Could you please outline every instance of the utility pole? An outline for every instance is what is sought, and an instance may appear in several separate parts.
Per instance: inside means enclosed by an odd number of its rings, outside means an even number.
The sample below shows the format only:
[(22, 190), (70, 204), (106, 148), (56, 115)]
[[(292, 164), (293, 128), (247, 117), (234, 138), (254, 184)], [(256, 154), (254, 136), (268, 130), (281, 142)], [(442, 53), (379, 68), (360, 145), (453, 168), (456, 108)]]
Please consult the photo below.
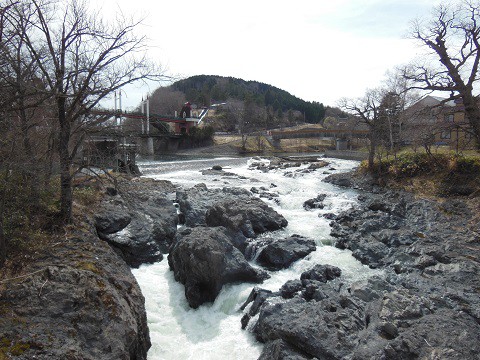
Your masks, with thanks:
[(147, 135), (146, 138), (146, 154), (149, 155), (154, 155), (154, 146), (153, 139), (150, 135), (150, 114), (149, 101), (149, 97), (147, 94), (146, 101), (145, 99), (144, 101), (142, 96), (141, 109), (142, 114), (145, 114), (145, 109), (146, 111), (146, 119), (145, 117), (146, 123), (144, 128), (144, 121), (142, 117), (142, 134)]
[[(141, 107), (141, 112), (143, 116), (144, 113), (144, 107), (145, 103), (143, 98), (142, 96)], [(145, 134), (144, 123), (143, 117), (142, 116), (141, 124), (142, 130), (142, 134)]]
[(147, 94), (146, 105), (146, 123), (147, 121), (146, 131), (147, 135), (149, 134), (150, 130), (150, 120), (149, 101), (149, 97)]
[(122, 94), (122, 90), (119, 90), (119, 114), (117, 124), (117, 126), (122, 126)]

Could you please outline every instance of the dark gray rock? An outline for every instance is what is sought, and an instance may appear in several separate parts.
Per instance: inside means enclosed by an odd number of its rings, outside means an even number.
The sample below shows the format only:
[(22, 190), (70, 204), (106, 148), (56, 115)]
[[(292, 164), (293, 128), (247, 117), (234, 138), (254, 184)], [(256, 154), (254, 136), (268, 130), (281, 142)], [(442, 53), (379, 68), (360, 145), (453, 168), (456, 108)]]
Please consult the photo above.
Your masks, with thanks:
[(268, 298), (274, 297), (278, 296), (278, 293), (273, 293), (272, 291), (259, 288), (255, 286), (252, 290), (247, 299), (241, 307), (240, 310), (245, 310), (248, 305), (252, 303), (247, 313), (245, 313), (241, 320), (242, 330), (246, 328), (251, 318), (259, 312), (260, 308)]
[(336, 214), (332, 213), (326, 213), (322, 215), (320, 215), (326, 219), (331, 220), (337, 219), (336, 218)]
[(278, 201), (278, 197), (279, 197), (278, 193), (275, 193), (268, 190), (267, 188), (263, 187), (258, 188), (254, 187), (253, 186), (250, 190), (252, 193), (257, 195), (261, 198), (264, 198), (270, 200)]
[(303, 287), (302, 283), (300, 280), (296, 279), (295, 280), (291, 280), (287, 281), (284, 285), (283, 284), (279, 291), (281, 296), (286, 299), (293, 298), (295, 294), (301, 291)]
[(312, 280), (319, 281), (325, 283), (336, 278), (341, 276), (341, 269), (335, 266), (330, 265), (326, 265), (316, 264), (313, 268), (302, 273), (300, 278), (303, 282), (303, 280)]
[(31, 359), (84, 359), (88, 360), (147, 359), (147, 352), (150, 346), (150, 341), (143, 296), (137, 282), (126, 263), (118, 256), (108, 244), (98, 239), (93, 233), (65, 237), (52, 248), (50, 243), (38, 253), (38, 258), (24, 269), (29, 275), (0, 286), (0, 335), (1, 341), (0, 358)]
[(320, 161), (312, 162), (308, 167), (308, 169), (312, 170), (316, 170), (322, 168), (323, 168), (329, 165), (329, 163), (325, 161), (321, 160)]
[(337, 296), (342, 286), (336, 289), (332, 287), (322, 287), (323, 284), (340, 276), (341, 272), (339, 268), (329, 265), (320, 265), (318, 264), (311, 269), (303, 273), (303, 279), (289, 280), (282, 286), (278, 292), (274, 292), (255, 287), (251, 292), (246, 302), (242, 305), (241, 310), (245, 309), (249, 303), (253, 303), (242, 319), (242, 328), (246, 327), (251, 318), (258, 314), (267, 299), (276, 298), (291, 299), (295, 297), (301, 298), (304, 302), (314, 300), (319, 301), (333, 296)]
[(311, 359), (311, 358), (295, 349), (285, 341), (279, 339), (267, 343), (264, 347), (262, 353), (258, 359), (259, 360), (298, 360)]
[(354, 303), (344, 303), (345, 307), (338, 306), (333, 312), (329, 298), (319, 302), (314, 301), (308, 302), (299, 298), (294, 298), (286, 302), (271, 303), (267, 302), (261, 308), (258, 321), (254, 328), (254, 332), (259, 340), (265, 342), (281, 339), (311, 357), (316, 357), (320, 359), (337, 359), (348, 358), (355, 348), (358, 340), (352, 335), (363, 330), (366, 326), (361, 307)]
[(100, 210), (95, 216), (95, 225), (99, 237), (109, 243), (124, 259), (130, 266), (137, 267), (144, 263), (152, 263), (163, 259), (162, 252), (166, 254), (175, 236), (178, 219), (177, 212), (171, 200), (167, 199), (163, 194), (140, 192), (135, 199), (135, 192), (128, 195), (135, 200), (126, 201), (114, 198), (105, 202)]
[(367, 280), (354, 282), (348, 290), (351, 295), (363, 301), (368, 302), (378, 299), (383, 297), (383, 291), (393, 291), (394, 287), (385, 280), (379, 277), (375, 276)]
[(121, 203), (117, 201), (116, 204), (112, 203), (108, 205), (105, 205), (101, 212), (94, 215), (95, 226), (98, 233), (106, 235), (115, 233), (122, 230), (131, 223), (132, 217), (129, 213), (128, 209)]
[(234, 173), (230, 172), (227, 172), (221, 169), (215, 168), (215, 165), (212, 169), (208, 169), (204, 170), (201, 171), (202, 175), (210, 175), (222, 177), (238, 177), (238, 175)]
[(189, 189), (181, 190), (177, 190), (176, 195), (176, 200), (179, 205), (181, 210), (185, 217), (185, 225), (189, 227), (202, 226), (206, 226), (206, 211), (216, 203), (229, 199), (235, 200), (236, 199), (240, 202), (254, 197), (248, 190), (237, 188), (209, 189), (204, 183), (198, 184)]
[(258, 234), (268, 231), (272, 231), (280, 229), (288, 225), (287, 220), (272, 208), (256, 197), (237, 197), (217, 202), (212, 205), (207, 211), (205, 217), (207, 226), (224, 226), (233, 230), (239, 230), (247, 237), (254, 237)]
[(352, 177), (348, 174), (340, 173), (342, 174), (332, 174), (326, 177), (323, 181), (342, 187), (353, 187), (354, 183), (352, 180)]
[(299, 235), (291, 235), (293, 236), (283, 239), (272, 241), (261, 250), (257, 258), (257, 262), (261, 265), (271, 270), (278, 270), (289, 267), (294, 262), (306, 256), (316, 249), (315, 241)]
[(268, 277), (265, 273), (251, 267), (237, 248), (232, 243), (231, 233), (225, 227), (210, 228), (196, 227), (183, 234), (179, 234), (168, 256), (169, 266), (174, 273), (175, 279), (185, 285), (185, 296), (190, 306), (196, 308), (206, 302), (213, 302), (224, 285), (229, 283), (244, 282), (261, 282)]
[(319, 194), (318, 196), (312, 199), (310, 199), (304, 202), (303, 206), (305, 210), (316, 209), (322, 209), (326, 206), (323, 203), (323, 202), (327, 196), (326, 194)]

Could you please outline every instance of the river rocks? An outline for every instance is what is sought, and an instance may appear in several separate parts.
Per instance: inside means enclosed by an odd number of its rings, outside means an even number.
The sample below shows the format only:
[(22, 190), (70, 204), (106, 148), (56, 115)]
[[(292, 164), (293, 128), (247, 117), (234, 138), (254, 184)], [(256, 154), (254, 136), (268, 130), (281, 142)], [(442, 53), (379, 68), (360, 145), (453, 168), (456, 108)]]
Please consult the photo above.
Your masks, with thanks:
[(354, 182), (352, 180), (351, 176), (348, 174), (341, 173), (339, 174), (332, 174), (325, 178), (324, 181), (342, 187), (353, 187)]
[(224, 171), (222, 167), (218, 165), (216, 165), (211, 168), (212, 169), (206, 169), (201, 171), (202, 175), (209, 175), (221, 177), (238, 177), (238, 175), (234, 173)]
[(242, 320), (242, 326), (251, 330), (260, 341), (265, 342), (263, 358), (270, 358), (367, 359), (472, 359), (478, 357), (480, 348), (480, 303), (477, 291), (480, 287), (480, 266), (478, 260), (480, 238), (478, 234), (478, 208), (457, 198), (437, 201), (416, 198), (409, 194), (381, 188), (369, 179), (358, 179), (350, 174), (334, 178), (337, 183), (367, 190), (359, 195), (359, 204), (353, 208), (331, 217), (332, 234), (336, 239), (335, 246), (352, 250), (352, 255), (369, 267), (383, 269), (375, 275), (360, 281), (352, 282), (342, 276), (340, 269), (327, 265), (318, 265), (302, 273), (300, 279), (289, 280), (277, 291), (266, 292), (257, 288), (249, 299), (252, 304)]
[(247, 190), (236, 188), (208, 189), (205, 184), (201, 183), (194, 186), (188, 189), (179, 189), (176, 193), (176, 200), (185, 216), (185, 225), (189, 227), (202, 226), (206, 226), (206, 220), (205, 216), (208, 209), (212, 207), (215, 203), (229, 199), (241, 201), (248, 199), (252, 197), (251, 193)]
[(336, 278), (341, 276), (341, 271), (338, 267), (327, 265), (317, 264), (311, 269), (302, 273), (300, 278), (302, 281), (307, 280), (311, 280), (318, 281), (324, 283), (328, 281), (333, 280)]
[(310, 359), (310, 357), (291, 348), (285, 341), (279, 339), (266, 343), (261, 355), (257, 360), (297, 360)]
[(318, 209), (323, 209), (325, 206), (323, 202), (327, 196), (326, 194), (319, 194), (318, 196), (312, 199), (310, 199), (304, 202), (303, 206), (305, 210)]
[(267, 278), (267, 274), (251, 267), (237, 248), (232, 245), (231, 234), (225, 227), (212, 228), (194, 227), (183, 234), (179, 234), (168, 257), (169, 265), (174, 273), (175, 279), (185, 285), (185, 296), (190, 306), (196, 308), (206, 302), (213, 302), (220, 291), (225, 284), (239, 282), (260, 282)]
[(310, 163), (310, 165), (308, 167), (309, 170), (316, 170), (322, 168), (323, 168), (331, 164), (323, 160), (319, 160), (321, 161), (317, 161)]
[(289, 267), (294, 262), (308, 255), (308, 254), (316, 249), (315, 241), (299, 235), (291, 235), (293, 236), (283, 239), (275, 240), (266, 245), (260, 252), (257, 258), (257, 263), (270, 270), (278, 270)]
[(295, 294), (296, 294), (301, 291), (303, 287), (302, 282), (298, 279), (294, 279), (296, 280), (291, 280), (287, 281), (284, 285), (283, 284), (279, 291), (281, 296), (286, 299), (293, 298)]
[[(298, 172), (303, 172), (308, 173), (315, 170), (323, 168), (329, 165), (329, 163), (323, 160), (319, 160), (319, 156), (292, 156), (288, 157), (268, 157), (268, 159), (255, 158), (253, 162), (249, 164), (250, 169), (254, 169), (259, 170), (265, 172), (272, 170), (281, 169), (285, 169), (301, 167), (303, 165), (309, 165), (304, 169), (298, 169)], [(296, 173), (288, 172), (284, 176), (290, 177), (294, 177)]]
[(224, 226), (233, 230), (239, 230), (247, 237), (253, 237), (264, 232), (277, 230), (287, 226), (288, 223), (286, 219), (258, 198), (243, 196), (217, 202), (208, 209), (205, 216), (207, 226)]
[[(109, 243), (124, 259), (130, 266), (137, 267), (143, 263), (151, 263), (163, 259), (162, 252), (166, 253), (175, 235), (178, 216), (172, 201), (168, 199), (162, 194), (148, 193), (137, 194), (136, 201), (125, 201), (119, 196), (106, 200), (99, 212), (95, 216), (95, 225), (99, 237)], [(128, 196), (134, 196), (131, 192)]]
[(101, 213), (97, 213), (94, 217), (95, 223), (96, 228), (98, 232), (104, 235), (112, 234), (120, 231), (130, 224), (132, 218), (125, 206), (124, 207), (122, 202), (116, 202), (118, 206), (110, 205), (106, 205)]
[(279, 197), (278, 193), (273, 192), (269, 191), (270, 190), (265, 187), (259, 187), (261, 188), (252, 187), (250, 190), (252, 193), (257, 195), (261, 198), (266, 198), (264, 199), (272, 200), (278, 202), (278, 197)]
[(146, 359), (150, 343), (143, 297), (139, 287), (127, 264), (119, 257), (107, 243), (101, 241), (92, 234), (78, 234), (72, 237), (63, 238), (51, 247), (42, 245), (38, 258), (25, 269), (26, 275), (16, 279), (11, 279), (4, 286), (0, 285), (0, 357), (10, 358), (7, 353), (18, 359), (84, 359), (88, 360), (105, 359)]
[(258, 339), (265, 342), (281, 339), (292, 349), (298, 349), (312, 357), (320, 359), (338, 359), (347, 358), (355, 347), (357, 340), (351, 334), (364, 330), (366, 326), (364, 318), (360, 307), (353, 302), (346, 302), (343, 307), (339, 306), (332, 309), (330, 298), (319, 302), (314, 301), (308, 302), (300, 298), (295, 298), (285, 302), (266, 302), (261, 309), (258, 321), (253, 329)]
[[(436, 203), (424, 200), (418, 200), (405, 193), (396, 193), (386, 192), (381, 197), (371, 196), (363, 201), (359, 208), (349, 210), (337, 215), (332, 223), (332, 235), (337, 238), (336, 246), (340, 248), (347, 248), (353, 251), (355, 257), (371, 267), (379, 267), (387, 265), (396, 267), (398, 271), (411, 271), (411, 267), (424, 268), (434, 265), (438, 262), (449, 262), (448, 255), (442, 248), (445, 244), (453, 243), (454, 247), (458, 247), (458, 242), (451, 242), (453, 237), (469, 237), (467, 233), (462, 234), (451, 227), (445, 227), (444, 224), (460, 221), (464, 223), (472, 215), (458, 207), (459, 215), (449, 211), (448, 219)], [(439, 242), (434, 239), (439, 237), (446, 239)], [(472, 232), (470, 236), (474, 236)]]
[[(318, 274), (323, 272), (322, 271), (305, 271), (302, 281), (288, 281), (279, 292), (267, 292), (260, 289), (254, 290), (249, 298), (252, 305), (242, 321), (242, 326), (251, 329), (259, 340), (266, 343), (265, 354), (272, 354), (272, 343), (281, 341), (281, 353), (289, 354), (291, 351), (307, 358), (330, 359), (395, 359), (428, 358), (439, 355), (443, 359), (465, 359), (475, 358), (475, 353), (480, 350), (480, 344), (472, 339), (477, 339), (480, 333), (478, 317), (465, 307), (467, 299), (463, 298), (463, 308), (455, 309), (453, 303), (447, 305), (431, 295), (435, 285), (428, 291), (419, 292), (419, 283), (406, 282), (403, 274), (399, 280), (395, 276), (385, 279), (375, 277), (346, 286), (340, 281), (341, 277), (324, 282), (313, 280)], [(316, 283), (315, 295), (310, 289)], [(258, 320), (252, 324), (253, 320), (258, 313)], [(338, 275), (338, 271), (334, 269), (333, 274)]]

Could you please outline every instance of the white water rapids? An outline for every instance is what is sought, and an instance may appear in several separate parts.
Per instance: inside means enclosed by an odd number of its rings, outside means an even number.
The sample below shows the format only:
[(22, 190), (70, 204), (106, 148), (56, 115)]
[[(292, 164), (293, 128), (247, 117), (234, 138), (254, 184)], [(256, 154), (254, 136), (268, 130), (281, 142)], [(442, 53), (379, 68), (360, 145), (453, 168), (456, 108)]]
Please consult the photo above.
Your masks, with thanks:
[[(298, 234), (314, 239), (317, 243), (317, 250), (285, 270), (269, 273), (272, 277), (258, 286), (275, 291), (279, 289), (287, 280), (298, 279), (301, 273), (317, 264), (328, 264), (338, 266), (342, 271), (342, 281), (349, 282), (364, 279), (377, 273), (354, 259), (349, 251), (341, 250), (328, 245), (331, 242), (329, 220), (320, 216), (325, 213), (337, 213), (354, 205), (356, 201), (356, 194), (353, 190), (342, 189), (320, 181), (326, 176), (323, 172), (345, 172), (356, 166), (358, 162), (334, 159), (327, 159), (331, 165), (309, 173), (296, 172), (300, 168), (293, 168), (273, 170), (265, 173), (258, 170), (248, 170), (248, 164), (253, 160), (244, 158), (219, 158), (198, 160), (180, 160), (167, 162), (153, 161), (146, 161), (139, 163), (141, 171), (148, 177), (167, 180), (187, 188), (202, 182), (210, 188), (217, 187), (234, 186), (249, 189), (262, 186), (278, 194), (279, 203), (262, 199), (286, 218), (289, 224), (285, 229), (275, 232), (273, 236), (281, 238), (294, 234)], [(239, 309), (248, 296), (254, 284), (241, 284), (225, 286), (214, 303), (201, 306), (195, 310), (190, 308), (185, 299), (183, 286), (175, 281), (166, 259), (151, 265), (144, 265), (133, 271), (145, 297), (148, 321), (152, 346), (148, 354), (149, 360), (209, 359), (258, 359), (263, 346), (256, 341), (250, 332), (241, 329), (240, 320), (243, 314)], [(214, 165), (220, 165), (226, 171), (238, 174), (240, 178), (221, 177), (200, 174), (200, 170), (211, 168)], [(302, 205), (306, 200), (314, 198), (320, 194), (327, 194), (324, 209), (305, 210)], [(285, 176), (285, 173), (294, 173), (293, 177)]]

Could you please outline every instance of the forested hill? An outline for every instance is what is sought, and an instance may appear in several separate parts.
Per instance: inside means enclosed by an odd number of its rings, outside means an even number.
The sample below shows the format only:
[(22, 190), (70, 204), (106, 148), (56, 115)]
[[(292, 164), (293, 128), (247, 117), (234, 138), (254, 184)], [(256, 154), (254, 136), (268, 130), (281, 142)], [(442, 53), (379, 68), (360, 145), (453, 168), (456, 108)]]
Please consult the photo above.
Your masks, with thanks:
[(238, 78), (207, 75), (199, 75), (190, 77), (186, 79), (178, 81), (170, 86), (175, 90), (183, 92), (188, 100), (201, 106), (207, 106), (214, 103), (220, 102), (224, 102), (232, 98), (240, 101), (251, 100), (259, 106), (273, 109), (276, 112), (298, 111), (305, 115), (305, 122), (314, 123), (318, 123), (325, 117), (325, 109), (323, 104), (318, 102), (308, 102), (298, 98), (285, 91), (270, 85), (254, 81), (246, 81)]

